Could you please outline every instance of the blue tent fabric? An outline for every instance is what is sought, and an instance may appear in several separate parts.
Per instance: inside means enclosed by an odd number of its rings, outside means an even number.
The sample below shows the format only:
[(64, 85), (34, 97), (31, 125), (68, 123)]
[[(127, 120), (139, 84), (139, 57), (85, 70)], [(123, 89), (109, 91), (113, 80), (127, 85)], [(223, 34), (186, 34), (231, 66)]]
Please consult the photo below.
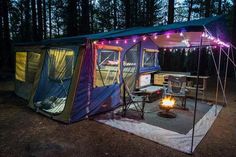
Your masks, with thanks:
[(91, 91), (92, 87), (93, 71), (93, 60), (91, 56), (93, 56), (91, 49), (91, 44), (88, 42), (86, 45), (85, 56), (82, 64), (81, 71), (78, 82), (77, 87), (75, 94), (72, 110), (71, 117), (70, 121), (72, 122), (80, 120), (84, 118), (85, 118), (86, 115), (88, 115), (88, 108), (90, 104)]
[[(67, 94), (71, 83), (71, 79), (69, 79), (63, 80), (63, 84), (62, 82), (53, 80), (49, 78), (49, 56), (47, 52), (45, 55), (45, 57), (42, 70), (40, 76), (39, 81), (34, 98), (33, 102), (37, 102), (42, 101), (52, 96), (55, 96), (59, 98), (63, 98), (67, 97)], [(75, 47), (63, 47), (65, 48), (69, 48), (74, 51), (74, 64), (77, 55), (78, 49)]]

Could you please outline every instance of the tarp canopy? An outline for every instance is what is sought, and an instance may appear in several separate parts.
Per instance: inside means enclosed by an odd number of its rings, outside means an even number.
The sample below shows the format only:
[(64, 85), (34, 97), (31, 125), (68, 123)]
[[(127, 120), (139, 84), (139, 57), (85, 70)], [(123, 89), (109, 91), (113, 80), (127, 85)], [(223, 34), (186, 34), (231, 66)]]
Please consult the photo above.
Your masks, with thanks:
[[(192, 46), (196, 46), (200, 45), (200, 43), (202, 32), (207, 32), (216, 39), (220, 39), (225, 42), (228, 42), (228, 37), (226, 29), (225, 31), (226, 25), (226, 21), (224, 16), (216, 16), (197, 20), (183, 22), (173, 23), (173, 24), (150, 27), (138, 27), (120, 30), (115, 30), (113, 31), (94, 34), (83, 35), (77, 36), (60, 38), (44, 40), (40, 44), (45, 45), (50, 45), (65, 44), (72, 43), (81, 44), (85, 44), (87, 39), (92, 40), (111, 39), (109, 40), (116, 39), (121, 39), (138, 36), (145, 35), (152, 35), (154, 38), (154, 35), (158, 35), (159, 38), (155, 40), (156, 44), (160, 47), (186, 47), (186, 41)], [(212, 39), (204, 38), (202, 45), (217, 45)], [(34, 43), (19, 43), (15, 45), (39, 44), (38, 41)], [(167, 34), (170, 35), (167, 41), (166, 36)], [(178, 35), (182, 32), (183, 36)]]

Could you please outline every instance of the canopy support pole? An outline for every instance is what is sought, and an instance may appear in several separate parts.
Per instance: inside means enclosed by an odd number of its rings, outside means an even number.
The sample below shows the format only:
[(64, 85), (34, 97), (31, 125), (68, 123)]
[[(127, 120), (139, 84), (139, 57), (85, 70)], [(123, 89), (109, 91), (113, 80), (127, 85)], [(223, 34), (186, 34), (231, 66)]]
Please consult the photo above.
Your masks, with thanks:
[[(222, 91), (225, 104), (227, 105), (227, 102), (225, 94), (223, 87), (222, 82), (220, 78), (219, 73), (217, 69), (218, 69), (216, 63), (216, 61), (213, 54), (212, 49), (211, 50), (211, 54), (214, 64), (217, 74), (217, 80), (219, 80), (219, 83)], [(230, 59), (229, 58), (229, 60), (230, 60)]]
[[(227, 56), (226, 67), (225, 72), (224, 85), (224, 92), (226, 92), (227, 76), (228, 72), (228, 67), (229, 59)], [(228, 54), (227, 52), (228, 56), (230, 54), (230, 50), (231, 48), (232, 47), (228, 48)]]
[[(234, 50), (236, 50), (236, 48), (231, 44), (230, 48), (231, 46), (231, 53), (233, 62), (235, 63), (234, 56)], [(236, 80), (236, 67), (234, 65), (234, 70), (235, 78)]]
[(197, 67), (197, 81), (196, 79), (197, 83), (196, 81), (197, 85), (196, 88), (195, 103), (194, 110), (193, 122), (192, 126), (193, 124), (192, 134), (191, 149), (191, 154), (193, 153), (194, 149), (193, 150), (194, 138), (195, 129), (196, 113), (197, 105), (198, 97), (199, 81), (199, 75), (200, 63), (201, 57), (202, 41), (202, 36), (201, 38), (199, 48), (198, 58)]
[[(218, 74), (217, 81), (216, 89), (215, 104), (219, 103), (218, 102), (218, 98), (219, 88), (219, 80), (221, 80), (220, 74), (221, 64), (221, 52), (222, 54), (221, 50), (222, 52), (222, 48), (220, 45), (220, 49), (218, 63), (218, 67), (216, 67), (217, 69), (216, 68), (217, 72), (217, 76)], [(217, 108), (216, 106), (216, 110), (217, 112)], [(215, 114), (216, 116), (216, 111)]]
[[(235, 69), (236, 67), (236, 63), (233, 61), (235, 60), (230, 58), (230, 57), (223, 49), (222, 51), (229, 59), (229, 60), (233, 65)], [(235, 58), (234, 57), (232, 53), (233, 58)], [(236, 50), (236, 49), (235, 48), (235, 50)]]

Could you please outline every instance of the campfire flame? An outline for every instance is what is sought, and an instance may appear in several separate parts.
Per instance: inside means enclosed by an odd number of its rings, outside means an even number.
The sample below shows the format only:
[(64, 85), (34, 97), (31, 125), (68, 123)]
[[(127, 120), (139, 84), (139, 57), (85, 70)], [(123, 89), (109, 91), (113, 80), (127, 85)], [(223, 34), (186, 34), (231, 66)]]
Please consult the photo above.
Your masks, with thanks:
[(168, 96), (164, 97), (161, 101), (161, 105), (160, 103), (161, 107), (166, 108), (173, 108), (175, 104), (176, 100), (175, 102), (175, 99), (170, 96)]

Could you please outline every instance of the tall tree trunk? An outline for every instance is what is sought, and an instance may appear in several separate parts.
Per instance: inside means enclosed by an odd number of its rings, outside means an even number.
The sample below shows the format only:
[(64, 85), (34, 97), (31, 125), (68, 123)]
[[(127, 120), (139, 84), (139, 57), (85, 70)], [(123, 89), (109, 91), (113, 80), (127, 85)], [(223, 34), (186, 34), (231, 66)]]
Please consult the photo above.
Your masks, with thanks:
[(91, 23), (90, 21), (90, 27), (91, 29), (90, 30), (92, 34), (94, 31), (94, 11), (93, 4), (94, 6), (93, 1), (94, 0), (90, 0), (90, 19)]
[(211, 13), (211, 0), (205, 0), (205, 17), (209, 17)]
[(2, 28), (3, 24), (3, 10), (2, 6), (3, 6), (2, 0), (0, 0), (0, 68), (2, 63), (3, 57), (3, 26)]
[(191, 19), (192, 10), (193, 4), (193, 0), (190, 0), (189, 4), (188, 17), (188, 21), (192, 20)]
[[(69, 0), (68, 3), (67, 13), (68, 13), (66, 20), (67, 22), (67, 35), (70, 36), (77, 35), (78, 33), (77, 18), (78, 17), (77, 10), (77, 4), (76, 0)], [(89, 8), (86, 9), (89, 10)]]
[(25, 0), (24, 3), (24, 15), (25, 15), (24, 19), (23, 32), (24, 30), (23, 35), (24, 38), (22, 38), (26, 41), (30, 41), (31, 39), (31, 32), (30, 27), (31, 29), (30, 16), (30, 0)]
[(51, 0), (48, 0), (48, 4), (49, 14), (49, 37), (51, 40), (52, 36), (52, 23), (51, 10)]
[(124, 0), (125, 6), (125, 27), (128, 28), (131, 26), (130, 19), (130, 15), (131, 11), (130, 6), (130, 0)]
[(233, 32), (232, 39), (235, 41), (233, 41), (236, 46), (236, 37), (235, 39), (236, 35), (236, 0), (234, 0), (233, 5), (233, 12), (234, 10), (233, 19), (233, 24), (232, 29), (233, 27)]
[(38, 39), (41, 40), (43, 39), (43, 27), (42, 12), (42, 1), (41, 0), (37, 0), (37, 4), (38, 16)]
[(149, 25), (150, 17), (150, 0), (145, 0), (146, 2), (146, 4), (145, 11), (146, 9), (145, 14), (146, 14), (145, 17), (146, 15), (145, 22), (145, 26), (148, 26)]
[(81, 0), (81, 6), (82, 12), (80, 24), (80, 30), (79, 30), (81, 34), (88, 34), (90, 32), (89, 21), (89, 10), (88, 12), (89, 4), (89, 0)]
[(149, 12), (149, 17), (150, 21), (149, 19), (149, 24), (147, 25), (152, 26), (154, 23), (154, 4), (155, 6), (154, 0), (150, 0), (149, 5), (150, 3)]
[[(3, 36), (3, 31), (2, 24), (3, 26), (2, 20), (2, 16), (0, 14), (0, 45), (2, 44)], [(0, 9), (1, 9), (1, 8), (0, 7)], [(1, 48), (1, 46), (0, 47)], [(1, 50), (1, 49), (0, 49), (0, 50)]]
[(219, 0), (218, 5), (218, 15), (221, 15), (222, 13), (222, 0)]
[(35, 0), (31, 0), (31, 4), (32, 18), (32, 27), (33, 39), (34, 41), (37, 40), (37, 33), (38, 35), (37, 26), (36, 11)]
[(46, 16), (47, 18), (46, 11), (46, 2), (47, 1), (43, 0), (43, 38), (46, 39), (47, 37), (47, 19)]
[(168, 24), (170, 24), (174, 22), (174, 0), (169, 0), (168, 9)]
[(117, 29), (117, 0), (113, 0), (113, 4), (114, 18), (113, 16), (114, 21), (114, 25), (113, 26), (114, 30)]
[(9, 60), (11, 47), (10, 40), (9, 22), (9, 0), (3, 0), (2, 4), (3, 10), (3, 38), (4, 42), (3, 47), (4, 52), (3, 53), (4, 61), (3, 59), (4, 63), (5, 66), (9, 66)]
[(154, 0), (146, 0), (146, 9), (145, 7), (146, 12), (146, 16), (145, 25), (148, 26), (152, 26), (154, 22)]

